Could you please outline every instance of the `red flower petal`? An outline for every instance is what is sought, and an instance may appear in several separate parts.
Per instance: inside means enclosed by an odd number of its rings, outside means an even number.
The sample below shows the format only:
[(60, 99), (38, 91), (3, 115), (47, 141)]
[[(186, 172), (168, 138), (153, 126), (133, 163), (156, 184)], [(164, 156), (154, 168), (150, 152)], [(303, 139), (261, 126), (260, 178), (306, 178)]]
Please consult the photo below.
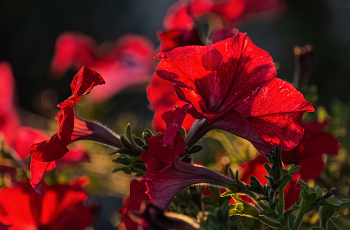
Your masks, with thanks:
[(146, 150), (142, 151), (141, 156), (142, 161), (146, 163), (147, 169), (145, 176), (151, 175), (159, 172), (165, 167), (173, 161), (177, 159), (179, 155), (185, 153), (185, 142), (180, 133), (177, 134), (173, 142), (169, 145), (164, 146), (163, 142), (165, 134), (160, 135), (151, 137), (147, 139), (147, 143), (150, 147)]
[(191, 45), (204, 45), (200, 37), (197, 29), (195, 28), (191, 28), (187, 29), (175, 29), (164, 31), (158, 31), (157, 33), (157, 37), (161, 44), (160, 45), (160, 51), (167, 52), (168, 52), (175, 48), (180, 47)]
[(83, 201), (87, 198), (87, 194), (80, 188), (58, 184), (49, 186), (45, 186), (46, 194), (45, 196), (36, 193), (31, 187), (28, 182), (17, 183), (13, 188), (4, 187), (0, 192), (0, 205), (1, 209), (0, 214), (0, 222), (4, 219), (7, 220), (6, 224), (12, 224), (11, 229), (17, 230), (28, 229), (40, 229), (45, 228), (54, 230), (65, 229), (69, 229), (84, 230), (91, 222), (93, 217), (91, 208), (84, 206)]
[(55, 161), (46, 162), (42, 162), (34, 159), (32, 157), (30, 166), (31, 176), (30, 183), (35, 191), (40, 194), (45, 194), (43, 190), (43, 184), (42, 182), (44, 174), (46, 171), (52, 169), (56, 167), (56, 165)]
[[(300, 176), (304, 179), (306, 180), (313, 179), (317, 178), (322, 172), (324, 168), (324, 163), (322, 157), (322, 155), (321, 155), (317, 157), (313, 157), (305, 158), (298, 163), (301, 167), (299, 171)], [(312, 167), (309, 166), (313, 165), (312, 166)]]
[[(184, 102), (178, 99), (173, 89), (174, 85), (170, 82), (160, 78), (155, 74), (154, 74), (152, 82), (147, 88), (147, 94), (148, 98), (151, 103), (151, 109), (156, 110), (153, 120), (153, 125), (157, 132), (166, 132), (166, 125), (164, 121), (161, 116), (165, 112), (173, 109), (177, 106), (181, 107), (187, 103)], [(191, 115), (186, 115), (182, 125), (188, 132), (192, 125), (195, 120)]]
[(62, 146), (58, 137), (55, 133), (51, 138), (45, 141), (38, 143), (32, 145), (29, 150), (30, 152), (31, 157), (38, 161), (45, 162), (50, 162), (55, 160), (58, 159), (63, 156), (68, 152), (67, 148)]
[(91, 69), (86, 67), (82, 67), (79, 72), (75, 75), (70, 86), (73, 94), (73, 96), (82, 96), (90, 93), (93, 87), (97, 85), (101, 85), (106, 83), (105, 82), (101, 75), (95, 71)]
[(235, 28), (225, 28), (223, 29), (215, 30), (211, 35), (211, 40), (213, 44), (228, 38), (230, 38), (234, 36), (239, 33), (239, 30)]
[(149, 201), (149, 198), (145, 191), (147, 191), (146, 186), (143, 180), (139, 181), (135, 179), (133, 179), (130, 183), (130, 199), (128, 204), (127, 207), (126, 213), (123, 218), (123, 221), (127, 230), (138, 230), (138, 224), (131, 219), (128, 213), (128, 212), (133, 211), (139, 211), (142, 202)]
[(189, 106), (188, 103), (181, 108), (175, 108), (174, 110), (165, 112), (162, 116), (162, 117), (166, 124), (167, 129), (164, 135), (163, 146), (169, 145), (174, 145), (174, 140), (176, 136), (180, 133), (182, 124), (186, 115), (187, 110)]

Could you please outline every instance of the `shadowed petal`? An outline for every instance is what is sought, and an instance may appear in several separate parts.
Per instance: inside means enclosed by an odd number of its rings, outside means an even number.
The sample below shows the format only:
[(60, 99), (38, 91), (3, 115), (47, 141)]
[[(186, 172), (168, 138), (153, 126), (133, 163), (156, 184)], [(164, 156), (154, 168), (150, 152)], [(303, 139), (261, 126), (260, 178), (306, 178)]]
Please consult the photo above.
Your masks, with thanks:
[(174, 161), (158, 173), (154, 175), (146, 176), (145, 181), (147, 186), (147, 190), (152, 202), (159, 207), (164, 210), (169, 204), (174, 197), (181, 191), (189, 186), (199, 184), (210, 184), (216, 186), (225, 187), (229, 184), (234, 184), (235, 182), (228, 178), (214, 171), (204, 167), (195, 166), (176, 160), (178, 161)]

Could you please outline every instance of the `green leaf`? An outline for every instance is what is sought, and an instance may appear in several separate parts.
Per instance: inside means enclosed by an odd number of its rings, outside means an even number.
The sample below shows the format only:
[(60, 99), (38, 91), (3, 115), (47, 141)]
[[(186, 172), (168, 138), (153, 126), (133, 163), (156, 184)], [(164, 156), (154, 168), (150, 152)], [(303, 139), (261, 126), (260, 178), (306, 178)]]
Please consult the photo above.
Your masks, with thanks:
[(143, 150), (138, 148), (133, 148), (133, 152), (138, 156), (140, 156)]
[(286, 175), (281, 179), (285, 182), (287, 182), (291, 180), (292, 178), (292, 176), (290, 175)]
[(203, 198), (202, 197), (202, 202), (205, 204), (209, 205), (213, 205), (214, 203), (214, 201), (209, 197), (211, 196), (207, 196)]
[(230, 167), (228, 167), (229, 175), (232, 180), (235, 180), (235, 176), (233, 172)]
[(220, 197), (220, 192), (218, 187), (210, 186), (208, 186), (209, 189), (213, 196), (214, 196), (214, 200), (217, 199), (221, 198)]
[(117, 149), (119, 150), (115, 150), (109, 153), (109, 155), (112, 155), (117, 153), (124, 154), (128, 154), (129, 155), (134, 153), (130, 150), (128, 149)]
[(296, 217), (292, 212), (289, 216), (288, 221), (288, 225), (289, 229), (293, 229), (295, 220), (296, 220)]
[(122, 134), (120, 135), (120, 139), (122, 143), (125, 148), (131, 150), (133, 148), (131, 144), (126, 137)]
[(121, 155), (116, 158), (111, 161), (115, 163), (120, 163), (126, 165), (132, 164), (130, 163), (134, 160), (127, 155)]
[(133, 171), (128, 168), (130, 167), (125, 166), (121, 166), (119, 167), (118, 167), (113, 170), (112, 169), (112, 173), (119, 172), (117, 171), (122, 171), (127, 174), (131, 174), (132, 172)]
[(200, 152), (203, 148), (203, 146), (199, 145), (195, 145), (185, 153), (190, 154), (192, 154)]
[(238, 185), (236, 184), (231, 184), (227, 185), (227, 190), (228, 190), (236, 194), (246, 194), (248, 192), (246, 188)]
[(152, 136), (154, 136), (154, 135), (151, 130), (147, 129), (146, 128), (142, 134), (143, 139), (144, 139), (146, 142), (148, 138)]
[(183, 139), (186, 139), (186, 131), (182, 126), (180, 131), (182, 135)]
[(264, 163), (264, 167), (266, 171), (268, 174), (269, 176), (271, 173), (271, 167), (268, 163)]
[(131, 127), (130, 123), (128, 123), (125, 130), (125, 134), (127, 138), (127, 139), (131, 141), (132, 140), (132, 136)]
[(138, 137), (135, 137), (133, 138), (135, 142), (138, 146), (142, 147), (146, 144), (145, 143), (142, 139)]

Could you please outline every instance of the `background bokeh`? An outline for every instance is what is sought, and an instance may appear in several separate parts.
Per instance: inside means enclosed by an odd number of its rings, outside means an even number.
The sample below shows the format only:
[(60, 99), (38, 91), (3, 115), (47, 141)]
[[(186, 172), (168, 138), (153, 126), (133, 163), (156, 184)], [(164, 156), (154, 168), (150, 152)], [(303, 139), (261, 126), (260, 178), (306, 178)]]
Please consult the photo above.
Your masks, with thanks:
[[(38, 94), (49, 87), (57, 93), (60, 102), (70, 94), (69, 86), (70, 78), (64, 78), (55, 81), (48, 78), (48, 67), (54, 52), (54, 44), (57, 36), (66, 31), (79, 31), (94, 37), (98, 43), (110, 40), (114, 40), (126, 33), (136, 33), (146, 35), (152, 39), (157, 46), (159, 44), (155, 36), (155, 30), (161, 29), (161, 21), (167, 7), (173, 1), (169, 0), (158, 1), (154, 0), (111, 0), (101, 1), (93, 0), (85, 1), (79, 0), (67, 1), (14, 0), (0, 2), (0, 60), (6, 60), (12, 65), (18, 88), (20, 106), (32, 112), (39, 112), (35, 105), (35, 99)], [(278, 72), (279, 77), (291, 81), (294, 69), (294, 60), (292, 51), (293, 45), (301, 45), (312, 44), (315, 51), (315, 61), (311, 81), (319, 87), (320, 102), (326, 106), (331, 102), (332, 98), (338, 98), (345, 102), (350, 102), (350, 83), (348, 57), (350, 49), (350, 1), (344, 0), (288, 0), (288, 11), (279, 18), (270, 22), (262, 21), (247, 22), (237, 26), (241, 32), (247, 32), (256, 45), (268, 51), (276, 62), (280, 65)], [(74, 72), (66, 75), (72, 76)]]

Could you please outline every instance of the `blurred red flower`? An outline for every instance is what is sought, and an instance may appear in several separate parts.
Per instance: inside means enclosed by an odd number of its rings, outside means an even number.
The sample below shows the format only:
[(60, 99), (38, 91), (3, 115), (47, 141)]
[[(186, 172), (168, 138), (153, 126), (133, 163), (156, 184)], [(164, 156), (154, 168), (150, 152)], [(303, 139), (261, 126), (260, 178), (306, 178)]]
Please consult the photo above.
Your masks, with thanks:
[(70, 68), (79, 69), (83, 66), (91, 67), (101, 74), (108, 83), (93, 92), (89, 98), (96, 102), (105, 101), (122, 90), (131, 86), (143, 84), (147, 83), (152, 73), (152, 64), (155, 48), (151, 40), (144, 36), (132, 34), (128, 34), (124, 35), (117, 40), (115, 44), (106, 42), (98, 47), (93, 38), (83, 34), (72, 32), (66, 32), (59, 36), (56, 43), (56, 50), (51, 65), (52, 76), (56, 78), (60, 77)]
[(87, 207), (82, 203), (87, 199), (88, 195), (79, 187), (74, 187), (67, 185), (57, 184), (49, 186), (44, 185), (46, 191), (45, 195), (37, 194), (32, 188), (28, 182), (23, 182), (15, 184), (13, 188), (3, 187), (0, 192), (0, 222), (12, 226), (7, 229), (12, 230), (35, 229), (57, 230), (68, 229), (75, 230), (84, 229), (90, 224), (93, 218), (92, 208)]
[[(325, 153), (332, 155), (337, 154), (340, 144), (331, 134), (323, 131), (323, 130), (329, 123), (327, 120), (319, 124), (317, 120), (312, 122), (303, 124), (305, 131), (304, 135), (297, 147), (290, 151), (282, 151), (282, 160), (285, 165), (295, 164), (301, 166), (301, 169), (296, 173), (288, 184), (285, 190), (285, 209), (287, 209), (295, 203), (299, 196), (301, 190), (299, 188), (300, 186), (296, 179), (308, 180), (311, 179), (315, 179), (323, 172), (324, 164), (322, 157)], [(250, 181), (250, 176), (254, 176), (264, 185), (268, 180), (262, 175), (267, 175), (263, 165), (269, 161), (263, 156), (259, 155), (258, 157), (248, 162), (241, 165), (244, 171), (242, 175), (241, 180), (247, 183)]]
[(15, 105), (15, 81), (10, 64), (6, 62), (0, 62), (0, 83), (1, 81), (0, 88), (0, 134), (1, 132), (6, 143), (10, 146), (12, 146), (16, 139), (16, 131), (20, 124), (19, 117), (18, 119), (17, 109)]
[[(196, 141), (211, 129), (222, 129), (249, 140), (263, 155), (275, 146), (282, 145), (282, 150), (289, 150), (295, 147), (303, 136), (303, 129), (301, 125), (301, 119), (304, 112), (314, 110), (310, 103), (305, 100), (301, 94), (291, 84), (276, 78), (276, 71), (271, 57), (267, 52), (255, 46), (245, 34), (239, 33), (235, 37), (227, 39), (209, 46), (196, 46), (180, 47), (168, 52), (160, 52), (156, 57), (162, 59), (157, 68), (157, 76), (175, 83), (174, 90), (179, 99), (192, 105), (188, 111), (194, 118), (201, 119), (205, 118), (206, 122), (202, 123), (199, 129), (202, 133), (197, 132), (198, 138), (192, 141)], [(191, 145), (195, 143), (185, 143)]]
[(286, 2), (281, 0), (223, 0), (219, 1), (213, 0), (193, 0), (190, 6), (191, 13), (197, 17), (207, 14), (212, 13), (217, 15), (225, 20), (226, 24), (235, 24), (239, 20), (244, 19), (248, 17), (255, 17), (260, 16), (269, 17), (274, 16), (280, 14), (284, 12), (286, 8)]

